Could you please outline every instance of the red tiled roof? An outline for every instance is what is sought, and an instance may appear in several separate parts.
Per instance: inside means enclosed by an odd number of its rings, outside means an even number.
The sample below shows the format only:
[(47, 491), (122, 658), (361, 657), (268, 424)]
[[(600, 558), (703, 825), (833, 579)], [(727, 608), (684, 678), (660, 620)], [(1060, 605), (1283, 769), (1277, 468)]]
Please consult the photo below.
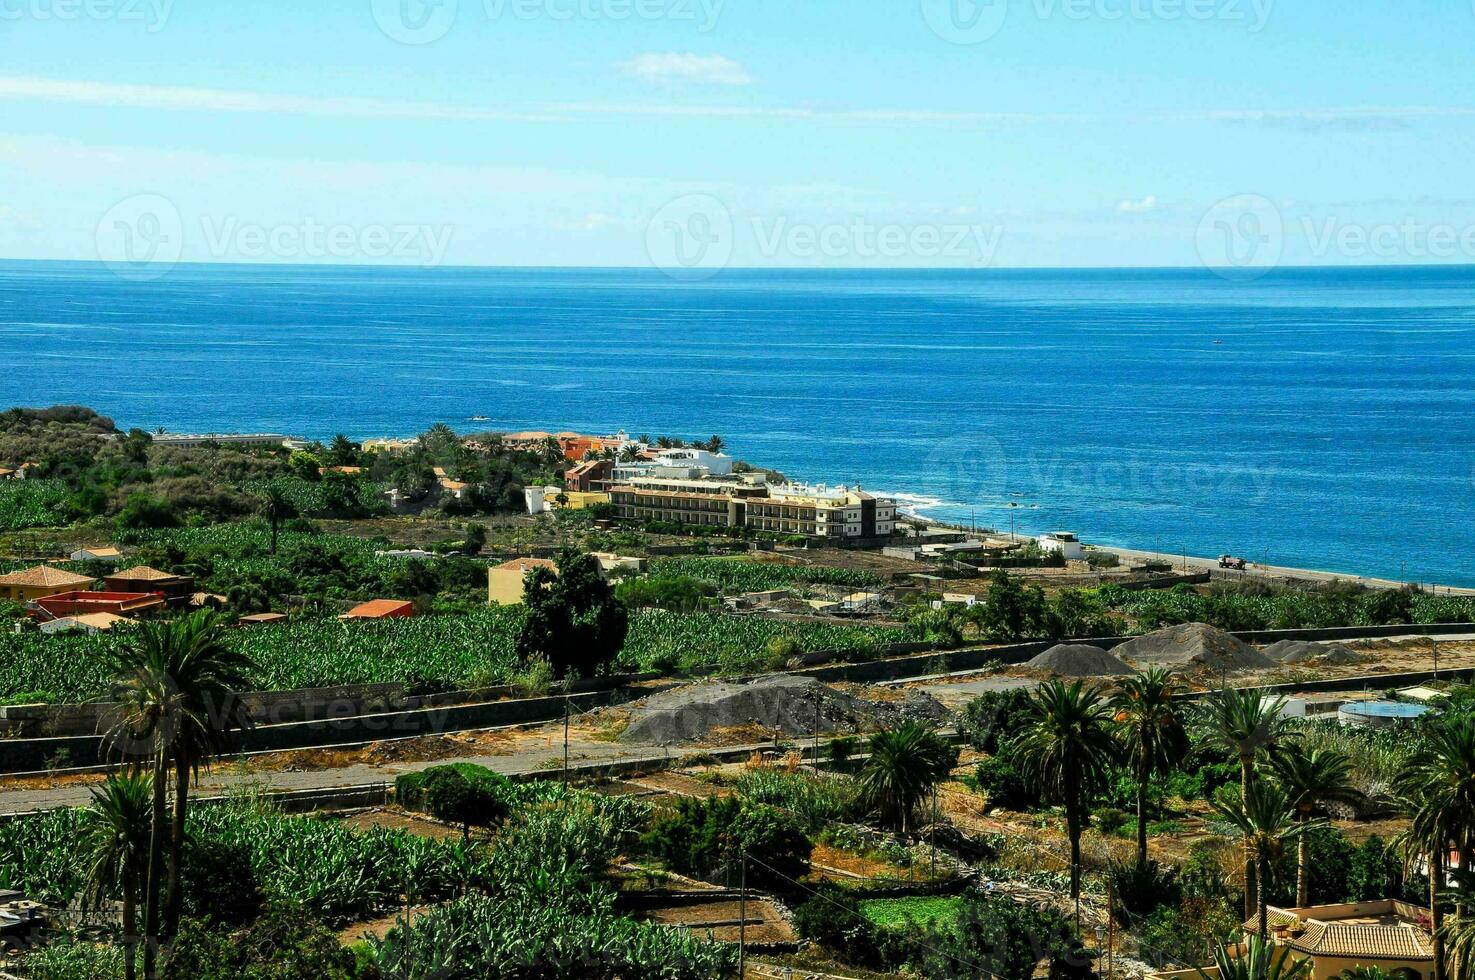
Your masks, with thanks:
[(545, 568), (556, 570), (557, 566), (555, 562), (549, 559), (533, 558), (517, 558), (492, 567), (500, 569), (525, 572), (534, 568)]
[(0, 585), (29, 587), (53, 587), (86, 585), (96, 581), (92, 577), (75, 574), (53, 566), (39, 565), (32, 568), (0, 576)]
[(104, 578), (111, 579), (122, 579), (144, 581), (161, 581), (178, 579), (182, 577), (147, 566), (138, 566), (124, 570), (110, 573)]
[(409, 601), (393, 599), (376, 599), (362, 603), (345, 613), (341, 618), (364, 619), (373, 619), (394, 616), (403, 616), (413, 611), (413, 604)]

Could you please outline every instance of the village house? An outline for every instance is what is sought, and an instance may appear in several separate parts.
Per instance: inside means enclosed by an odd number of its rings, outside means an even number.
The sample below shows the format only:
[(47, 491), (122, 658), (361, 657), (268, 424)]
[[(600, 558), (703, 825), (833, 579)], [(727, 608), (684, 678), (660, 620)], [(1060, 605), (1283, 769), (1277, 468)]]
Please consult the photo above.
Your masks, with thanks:
[(96, 547), (79, 549), (70, 554), (69, 558), (74, 561), (98, 561), (114, 563), (122, 559), (122, 552), (115, 547), (100, 547)]
[(189, 601), (196, 589), (192, 577), (172, 574), (146, 566), (136, 566), (103, 576), (108, 591), (122, 593), (159, 593), (171, 604), (181, 604)]
[(47, 596), (91, 588), (97, 580), (85, 575), (81, 575), (48, 565), (40, 565), (28, 569), (0, 576), (0, 599), (28, 603)]
[(511, 605), (520, 604), (523, 600), (523, 584), (527, 572), (535, 568), (548, 568), (556, 573), (557, 569), (556, 563), (549, 559), (533, 558), (518, 558), (488, 568), (488, 596), (489, 604), (500, 605)]
[[(1433, 949), (1427, 910), (1395, 899), (1297, 908), (1266, 908), (1273, 943), (1284, 951), (1283, 955), (1309, 959), (1312, 967), (1304, 980), (1335, 980), (1351, 968), (1376, 967), (1401, 980), (1425, 980), (1433, 974)], [(1159, 972), (1148, 975), (1148, 980), (1218, 980), (1217, 967)], [(1258, 917), (1242, 924), (1247, 937), (1258, 931)]]
[(413, 603), (405, 600), (389, 599), (376, 599), (361, 603), (339, 617), (340, 620), (373, 620), (393, 618), (411, 618), (415, 613)]
[(156, 592), (71, 591), (38, 598), (34, 603), (49, 618), (59, 618), (84, 614), (105, 613), (120, 617), (134, 615), (163, 608), (165, 604), (163, 594)]
[(41, 631), (47, 634), (77, 631), (93, 634), (109, 630), (121, 624), (130, 626), (135, 621), (109, 612), (91, 612), (54, 619), (39, 625)]

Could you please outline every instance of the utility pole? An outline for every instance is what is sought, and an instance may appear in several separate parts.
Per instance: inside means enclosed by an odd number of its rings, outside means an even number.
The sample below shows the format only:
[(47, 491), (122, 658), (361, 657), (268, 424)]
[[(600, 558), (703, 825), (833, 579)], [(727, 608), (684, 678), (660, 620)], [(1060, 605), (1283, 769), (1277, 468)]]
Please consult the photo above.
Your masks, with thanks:
[(743, 980), (745, 973), (746, 903), (747, 905), (746, 882), (746, 852), (744, 848), (740, 853), (740, 926), (738, 976), (739, 980)]
[(1107, 948), (1108, 968), (1107, 972), (1108, 980), (1112, 980), (1114, 974), (1114, 879), (1108, 874), (1107, 934)]
[(570, 716), (570, 703), (569, 696), (566, 692), (564, 704), (563, 747), (563, 782), (566, 789), (569, 782), (569, 738)]
[(815, 705), (815, 720), (813, 740), (813, 768), (817, 775), (820, 767), (820, 748), (819, 744), (822, 707), (822, 699), (819, 688), (814, 691)]

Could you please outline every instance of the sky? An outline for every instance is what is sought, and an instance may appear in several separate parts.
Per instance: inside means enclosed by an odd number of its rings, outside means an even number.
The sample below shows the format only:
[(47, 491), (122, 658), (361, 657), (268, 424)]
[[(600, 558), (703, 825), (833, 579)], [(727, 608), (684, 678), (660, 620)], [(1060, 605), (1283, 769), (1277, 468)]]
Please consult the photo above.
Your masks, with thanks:
[(937, 267), (1208, 266), (1248, 278), (1275, 264), (1475, 263), (1475, 0), (991, 0), (105, 0), (0, 0), (0, 258), (99, 260), (141, 270), (181, 261), (328, 262), (458, 265), (650, 266), (697, 279), (724, 267)]

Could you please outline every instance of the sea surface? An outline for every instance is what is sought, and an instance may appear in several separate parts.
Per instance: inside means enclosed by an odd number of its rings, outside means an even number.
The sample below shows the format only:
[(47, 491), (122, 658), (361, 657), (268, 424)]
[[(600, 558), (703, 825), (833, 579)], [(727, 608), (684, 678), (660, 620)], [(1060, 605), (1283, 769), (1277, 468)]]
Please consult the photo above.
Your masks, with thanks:
[(1205, 271), (730, 271), (704, 283), (675, 282), (658, 271), (237, 266), (179, 266), (157, 281), (121, 280), (99, 264), (0, 263), (0, 406), (84, 403), (128, 426), (194, 431), (276, 431), (318, 438), (413, 434), (440, 420), (460, 430), (541, 428), (723, 437), (735, 455), (799, 478), (893, 492), (929, 516), (984, 526), (1075, 530), (1088, 542), (1206, 555), (1234, 552), (1256, 561), (1475, 587), (1475, 268), (1280, 270), (1252, 283), (1232, 283)]

